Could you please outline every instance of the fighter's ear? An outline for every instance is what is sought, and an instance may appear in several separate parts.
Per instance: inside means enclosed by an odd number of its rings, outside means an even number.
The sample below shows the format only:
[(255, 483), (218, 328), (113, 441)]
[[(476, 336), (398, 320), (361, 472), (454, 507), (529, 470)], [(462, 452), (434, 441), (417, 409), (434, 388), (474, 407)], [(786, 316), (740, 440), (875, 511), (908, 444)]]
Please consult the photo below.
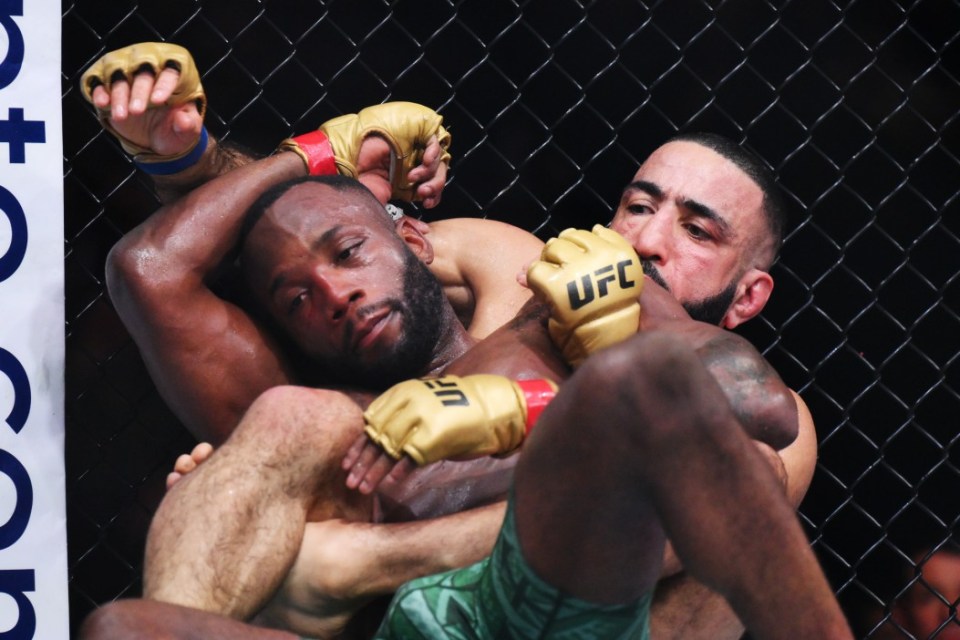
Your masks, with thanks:
[(738, 283), (734, 300), (724, 316), (721, 324), (728, 329), (732, 329), (759, 314), (768, 301), (773, 289), (773, 280), (768, 272), (753, 268), (743, 275)]
[(395, 227), (398, 234), (419, 259), (425, 264), (430, 265), (434, 258), (434, 252), (432, 244), (427, 237), (430, 231), (429, 225), (421, 220), (404, 215), (395, 221)]

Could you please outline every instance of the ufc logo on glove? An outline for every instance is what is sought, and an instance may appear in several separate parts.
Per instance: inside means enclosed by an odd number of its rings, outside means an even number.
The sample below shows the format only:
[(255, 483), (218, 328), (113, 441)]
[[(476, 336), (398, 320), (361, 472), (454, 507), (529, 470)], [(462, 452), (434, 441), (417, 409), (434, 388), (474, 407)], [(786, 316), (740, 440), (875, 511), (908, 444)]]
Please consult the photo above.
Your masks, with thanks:
[[(603, 298), (609, 293), (608, 284), (616, 280), (621, 289), (627, 289), (637, 284), (628, 278), (626, 269), (634, 263), (630, 260), (621, 260), (615, 265), (609, 265), (599, 268), (591, 274), (585, 274), (579, 279), (583, 286), (583, 294), (580, 293), (577, 280), (569, 281), (566, 285), (571, 310), (576, 310), (591, 302), (597, 297)], [(616, 267), (616, 274), (612, 273)], [(595, 294), (594, 287), (596, 287), (597, 293)]]
[(456, 382), (450, 381), (439, 380), (426, 380), (422, 382), (427, 386), (440, 401), (443, 406), (469, 406), (469, 401), (464, 393), (458, 386)]

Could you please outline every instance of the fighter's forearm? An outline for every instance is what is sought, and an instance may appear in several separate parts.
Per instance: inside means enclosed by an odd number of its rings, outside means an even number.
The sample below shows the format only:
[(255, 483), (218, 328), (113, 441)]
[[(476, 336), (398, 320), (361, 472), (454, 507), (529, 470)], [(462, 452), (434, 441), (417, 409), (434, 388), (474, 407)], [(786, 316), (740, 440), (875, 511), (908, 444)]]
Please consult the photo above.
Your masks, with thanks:
[(416, 578), (471, 564), (489, 555), (503, 519), (505, 504), (503, 502), (436, 519), (404, 523), (380, 524), (331, 521), (308, 524), (298, 558), (280, 590), (260, 617), (306, 635), (329, 636), (332, 622), (341, 624), (373, 598), (393, 593), (403, 583)]
[[(374, 524), (366, 523), (348, 523), (341, 531), (340, 544), (330, 544), (332, 538), (310, 534), (310, 525), (300, 554), (304, 560), (312, 551), (318, 552), (312, 561), (323, 562), (328, 569), (337, 568), (336, 572), (330, 571), (320, 580), (331, 580), (325, 585), (328, 591), (342, 598), (367, 597), (392, 593), (402, 584), (412, 579), (468, 565), (481, 559), (490, 553), (503, 520), (505, 502), (493, 504), (435, 519), (401, 523)], [(299, 557), (292, 573), (299, 571)], [(316, 545), (314, 551), (307, 548), (312, 544)]]
[(238, 240), (244, 213), (265, 189), (284, 180), (305, 174), (302, 161), (294, 154), (282, 153), (241, 167), (207, 182), (180, 199), (163, 207), (118, 242), (111, 256), (111, 263), (118, 268), (121, 280), (143, 275), (151, 285), (156, 285), (163, 281), (182, 284), (184, 279), (202, 280), (216, 270), (233, 251)]
[(197, 163), (180, 172), (170, 175), (154, 175), (152, 178), (157, 195), (163, 204), (169, 204), (196, 188), (228, 172), (257, 160), (259, 157), (250, 150), (235, 144), (220, 141), (209, 135), (207, 148)]
[(220, 443), (252, 400), (268, 388), (291, 380), (290, 371), (274, 347), (248, 316), (216, 297), (207, 284), (235, 250), (244, 211), (266, 186), (304, 173), (302, 162), (293, 154), (286, 153), (244, 166), (209, 182), (155, 213), (123, 238), (112, 248), (106, 264), (107, 286), (116, 309), (137, 344), (165, 399), (198, 437)]

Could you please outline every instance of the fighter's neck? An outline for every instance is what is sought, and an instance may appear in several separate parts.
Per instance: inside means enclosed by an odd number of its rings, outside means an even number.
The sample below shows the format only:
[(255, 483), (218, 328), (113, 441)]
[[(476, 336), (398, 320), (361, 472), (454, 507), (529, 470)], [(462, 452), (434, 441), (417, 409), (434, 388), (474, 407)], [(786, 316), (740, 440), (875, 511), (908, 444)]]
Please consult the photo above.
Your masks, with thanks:
[(427, 368), (430, 370), (424, 376), (433, 376), (442, 375), (445, 369), (473, 347), (478, 341), (470, 335), (451, 309), (445, 316), (440, 335), (432, 358)]

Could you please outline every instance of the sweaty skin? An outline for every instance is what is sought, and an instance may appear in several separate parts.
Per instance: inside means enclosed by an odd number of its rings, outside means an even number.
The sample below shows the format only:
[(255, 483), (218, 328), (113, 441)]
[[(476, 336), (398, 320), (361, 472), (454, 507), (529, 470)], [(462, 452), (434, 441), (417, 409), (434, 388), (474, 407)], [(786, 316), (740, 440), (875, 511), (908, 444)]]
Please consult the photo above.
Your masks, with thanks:
[[(178, 341), (186, 336), (175, 333), (151, 346), (138, 339), (156, 379), (172, 361), (174, 366), (167, 377), (176, 379), (185, 372), (180, 367), (201, 360), (209, 363), (211, 357), (218, 358), (227, 353), (247, 356), (239, 360), (227, 359), (214, 367), (207, 386), (188, 377), (184, 381), (184, 387), (204, 388), (213, 392), (196, 401), (188, 392), (161, 385), (161, 390), (184, 420), (200, 435), (217, 443), (222, 440), (259, 392), (266, 387), (295, 380), (297, 375), (278, 356), (280, 347), (259, 327), (252, 333), (224, 331), (224, 324), (220, 322), (210, 327), (211, 331), (204, 335), (205, 326), (194, 343), (188, 338), (185, 344), (189, 347), (198, 345), (203, 358), (180, 359), (176, 352)], [(513, 312), (528, 295), (523, 289), (509, 287), (518, 268), (539, 251), (539, 241), (529, 236), (517, 242), (516, 263), (506, 267), (510, 260), (489, 260), (493, 253), (477, 251), (480, 247), (504, 243), (505, 235), (495, 222), (487, 240), (482, 240), (477, 227), (488, 222), (471, 220), (458, 225), (458, 221), (445, 221), (433, 224), (424, 232), (437, 248), (431, 269), (437, 274), (462, 318), (472, 319), (471, 332), (477, 336), (485, 335), (507, 318), (512, 317)], [(125, 278), (127, 282), (118, 285), (118, 308), (137, 295), (149, 304), (163, 299), (170, 291), (164, 287), (177, 277), (185, 278), (187, 282), (203, 282), (195, 279), (197, 267), (212, 272), (220, 260), (199, 263), (159, 260), (158, 248), (178, 245), (152, 245), (149, 236), (139, 236), (148, 240), (147, 244), (127, 244), (128, 254), (118, 248), (116, 255), (112, 255), (111, 266), (123, 274), (115, 282)], [(182, 110), (150, 110), (145, 119), (135, 117), (144, 112), (147, 95), (158, 105), (164, 101), (164, 84), (170, 88), (170, 70), (165, 70), (159, 76), (155, 87), (149, 74), (137, 74), (133, 89), (134, 99), (129, 102), (129, 111), (123, 108), (129, 95), (120, 95), (127, 85), (123, 83), (114, 83), (114, 96), (94, 96), (102, 103), (114, 102), (114, 126), (119, 129), (124, 126), (134, 127), (146, 125), (149, 136), (161, 135), (167, 130), (187, 141), (199, 131), (200, 121), (194, 109), (190, 114), (191, 104), (184, 105)], [(783, 474), (789, 477), (788, 491), (793, 505), (798, 504), (809, 483), (815, 457), (815, 440), (812, 423), (803, 403), (795, 396), (800, 419), (800, 436), (792, 446), (781, 452), (783, 463), (774, 456), (771, 460)], [(182, 175), (154, 179), (162, 197), (167, 203), (214, 176), (252, 161), (248, 155), (213, 144), (199, 165)], [(457, 472), (450, 471), (443, 480), (439, 471), (434, 470), (434, 484), (425, 482), (397, 503), (393, 517), (419, 517), (423, 514), (442, 511), (446, 508), (459, 508), (456, 504), (444, 503), (446, 480)], [(723, 336), (701, 336), (703, 343), (703, 356), (716, 364), (711, 371), (720, 372), (724, 354), (731, 355)], [(430, 207), (439, 201), (439, 190), (431, 179), (421, 185), (425, 204)], [(138, 310), (123, 311), (127, 325), (149, 322), (154, 315), (141, 316)], [(673, 255), (659, 247), (651, 259), (665, 270)], [(165, 214), (157, 219), (157, 226), (167, 224), (166, 231), (183, 228), (174, 216)], [(738, 306), (730, 318), (725, 319), (725, 326), (731, 326), (745, 315)], [(739, 402), (755, 397), (747, 393), (752, 381), (735, 394)], [(498, 304), (498, 297), (510, 290), (514, 295), (512, 304)], [(497, 488), (488, 486), (476, 493), (482, 499), (497, 493)], [(196, 318), (184, 313), (184, 320), (193, 324), (183, 325), (191, 331), (197, 328)], [(226, 379), (234, 390), (221, 396), (219, 385)], [(629, 235), (639, 252), (643, 243), (651, 242), (649, 238), (638, 238)], [(148, 282), (160, 272), (172, 277), (166, 282)], [(741, 287), (744, 293), (753, 294), (754, 284), (745, 280)], [(696, 637), (675, 625), (676, 637)], [(206, 413), (219, 401), (223, 413)], [(671, 200), (662, 198), (656, 204), (666, 202), (668, 206), (662, 209), (665, 213), (671, 211)], [(232, 313), (228, 308), (225, 314), (219, 311), (213, 318), (230, 318)], [(148, 331), (138, 337), (153, 341), (156, 335)], [(128, 261), (139, 262), (143, 270), (131, 269)], [(637, 228), (618, 227), (622, 233), (635, 233)], [(172, 235), (181, 241), (190, 237), (187, 232)], [(656, 179), (666, 183), (671, 175), (656, 175)], [(617, 220), (628, 215), (619, 213), (614, 222), (614, 229), (622, 223)], [(375, 162), (372, 177), (383, 181), (384, 175), (377, 176)], [(172, 128), (162, 120), (168, 117), (175, 121)], [(690, 163), (673, 163), (677, 168), (690, 167)], [(640, 204), (625, 201), (635, 212)], [(244, 376), (238, 379), (230, 375), (245, 370)], [(413, 496), (429, 498), (417, 504)], [(164, 328), (164, 332), (177, 329), (175, 324)], [(685, 291), (673, 288), (674, 295), (682, 295)], [(157, 285), (155, 292), (140, 289)], [(645, 299), (644, 304), (652, 309), (653, 302)], [(255, 372), (259, 379), (249, 378), (251, 370)], [(753, 276), (752, 272), (746, 268), (743, 276)], [(193, 402), (209, 403), (205, 409)], [(469, 496), (459, 503), (463, 505), (470, 503)], [(307, 540), (314, 539), (308, 526)], [(755, 372), (764, 373), (763, 367), (755, 367)], [(645, 196), (644, 192), (640, 191), (630, 196)], [(160, 351), (174, 349), (172, 355)], [(504, 267), (499, 271), (491, 271), (491, 268)], [(303, 577), (294, 570), (292, 576)], [(461, 263), (458, 257), (462, 254), (465, 260)], [(655, 614), (654, 619), (655, 634), (657, 627)], [(491, 541), (495, 527), (488, 537)], [(674, 237), (675, 243), (684, 241)], [(634, 211), (629, 217), (638, 216)], [(366, 577), (375, 573), (372, 569)], [(506, 352), (511, 347), (503, 346)], [(151, 88), (157, 90), (151, 95)], [(452, 538), (462, 540), (463, 536)]]
[[(221, 444), (256, 397), (273, 386), (310, 381), (310, 373), (259, 318), (251, 315), (240, 305), (215, 294), (209, 282), (231, 257), (243, 214), (256, 195), (281, 180), (302, 175), (304, 165), (293, 153), (281, 153), (254, 166), (246, 165), (227, 174), (221, 190), (212, 192), (204, 187), (160, 209), (116, 244), (107, 260), (107, 283), (113, 302), (141, 352), (163, 398), (200, 441)], [(445, 253), (429, 260), (446, 291), (453, 296), (459, 317), (470, 320), (471, 334), (480, 338), (507, 320), (530, 294), (515, 282), (516, 269), (543, 244), (530, 234), (514, 229), (508, 235), (502, 223), (471, 220), (447, 221), (428, 227), (415, 219), (403, 218), (404, 224), (429, 236)], [(499, 270), (489, 270), (488, 260), (479, 251), (459, 253), (450, 249), (468, 239), (477, 245), (496, 241), (501, 248)]]
[[(562, 373), (565, 368), (556, 356), (542, 326), (542, 315), (531, 311), (527, 316), (496, 332), (446, 368), (445, 372), (462, 374), (480, 371), (512, 376), (538, 376)], [(261, 621), (282, 621), (285, 625), (294, 623), (295, 617), (300, 625), (306, 622), (289, 612), (295, 611), (302, 617), (305, 607), (291, 606), (291, 602), (318, 604), (317, 593), (349, 594), (339, 598), (327, 598), (323, 603), (322, 615), (317, 615), (324, 623), (318, 626), (316, 618), (309, 627), (302, 627), (301, 632), (317, 633), (322, 627), (329, 634), (332, 624), (344, 624), (344, 620), (361, 604), (377, 594), (368, 592), (349, 590), (342, 586), (317, 584), (315, 589), (307, 589), (304, 596), (304, 584), (295, 578), (310, 579), (306, 574), (313, 574), (321, 583), (332, 571), (323, 571), (324, 563), (322, 552), (313, 553), (312, 560), (308, 545), (290, 545), (288, 553), (295, 553), (297, 548), (301, 549), (300, 555), (280, 563), (283, 567), (288, 562), (293, 562), (291, 571), (278, 574), (293, 577), (284, 582), (277, 596), (261, 614)], [(242, 483), (231, 475), (219, 475), (231, 469), (244, 468), (256, 476), (261, 475), (256, 471), (263, 465), (269, 468), (275, 464), (269, 460), (284, 460), (285, 465), (299, 464), (294, 461), (304, 456), (296, 454), (312, 447), (312, 451), (326, 450), (331, 451), (346, 446), (350, 438), (338, 438), (335, 445), (329, 439), (335, 431), (327, 429), (322, 441), (312, 442), (313, 435), (300, 432), (285, 434), (285, 447), (262, 463), (244, 458), (242, 465), (238, 463), (217, 465), (218, 455), (214, 456), (195, 473), (188, 476), (185, 481), (196, 481), (201, 478), (201, 486), (208, 485), (212, 488), (228, 483), (237, 492), (242, 492)], [(270, 402), (258, 404), (254, 411), (256, 415), (271, 415), (273, 423), (279, 422), (286, 423), (284, 416), (297, 406), (301, 412), (312, 405), (311, 399), (317, 393), (306, 390), (290, 391), (282, 390)], [(263, 500), (265, 509), (269, 504), (270, 522), (281, 523), (294, 522), (293, 533), (297, 530), (295, 522), (302, 521), (289, 515), (274, 513), (280, 502), (280, 497), (266, 492), (262, 482), (258, 478), (250, 487), (251, 494)], [(337, 566), (346, 584), (365, 584), (357, 578), (371, 574), (371, 566), (365, 562), (355, 566), (348, 561), (344, 569), (345, 557), (341, 556), (328, 559)], [(237, 436), (229, 442), (241, 447), (245, 439), (254, 438), (264, 446), (258, 446), (256, 453), (274, 450), (273, 446), (266, 446), (277, 437), (273, 430), (250, 431), (242, 424)], [(355, 495), (351, 500), (352, 509), (363, 507), (351, 517), (349, 511), (325, 512), (315, 512), (308, 517), (366, 518), (372, 516), (373, 502), (368, 502), (365, 508)], [(161, 555), (153, 559), (148, 555), (148, 575), (167, 572), (172, 568), (183, 566), (183, 561), (164, 553), (160, 562)], [(244, 586), (243, 580), (231, 573), (236, 563), (227, 562), (223, 564), (217, 571), (219, 585), (229, 584), (239, 590)], [(161, 591), (147, 591), (156, 598), (177, 602), (176, 598), (182, 597), (182, 584), (175, 580), (178, 585), (176, 592), (172, 594)], [(266, 575), (262, 569), (248, 566), (244, 569), (256, 577), (256, 583), (250, 587), (261, 591)], [(311, 477), (317, 477), (318, 473), (327, 479), (333, 471), (327, 466), (319, 463), (315, 454), (310, 461), (311, 467), (317, 469)], [(189, 531), (179, 531), (176, 537), (176, 551), (195, 556), (198, 552), (182, 548), (183, 540), (189, 539)], [(711, 339), (724, 334), (721, 329), (714, 327), (699, 334), (703, 345), (709, 346)], [(279, 541), (287, 538), (274, 532), (267, 541), (271, 554), (277, 554), (281, 545)], [(165, 501), (158, 516), (158, 521), (176, 522), (182, 520), (165, 511), (171, 506)], [(444, 474), (429, 467), (422, 471), (420, 490), (431, 483), (430, 473)], [(347, 434), (358, 435), (360, 427), (359, 413), (353, 413), (353, 426), (346, 429)], [(252, 610), (247, 608), (231, 609), (233, 615), (243, 618), (260, 608), (255, 604)], [(310, 533), (312, 527), (329, 529), (331, 525), (320, 524), (307, 526), (306, 542), (313, 539)], [(226, 446), (217, 453), (222, 454), (221, 460), (227, 460), (234, 451), (230, 446)], [(672, 315), (662, 330), (668, 332), (678, 323)], [(245, 520), (238, 525), (246, 532), (258, 530)], [(658, 329), (655, 317), (650, 317), (647, 331), (653, 332)], [(339, 467), (337, 456), (331, 452), (329, 463)], [(475, 494), (474, 498), (483, 501), (490, 499), (490, 495)], [(326, 544), (312, 546), (314, 551), (329, 548)], [(194, 566), (189, 574), (192, 580), (199, 574)], [(373, 567), (383, 561), (374, 554)], [(503, 353), (509, 353), (515, 356), (508, 361), (504, 359)], [(201, 496), (205, 495), (195, 487), (191, 493)], [(785, 427), (788, 431), (795, 426), (795, 419)], [(751, 355), (748, 345), (744, 345), (746, 349), (744, 357)], [(218, 522), (222, 522), (223, 517), (210, 514)], [(446, 463), (451, 466), (461, 464), (469, 467), (468, 463)], [(205, 524), (190, 521), (198, 526), (205, 529)], [(247, 592), (240, 597), (241, 601), (250, 596)], [(246, 563), (239, 563), (248, 565), (252, 563), (248, 554)], [(443, 504), (435, 505), (430, 508), (443, 508)], [(764, 384), (770, 385), (773, 379), (767, 379)], [(261, 509), (255, 508), (251, 511), (258, 514)], [(200, 472), (213, 472), (204, 477)], [(375, 588), (387, 588), (379, 583)], [(208, 561), (214, 561), (218, 557), (210, 557)], [(305, 567), (311, 567), (314, 571), (306, 571)], [(177, 496), (176, 487), (171, 496)], [(364, 588), (375, 589), (366, 584)], [(671, 570), (677, 570), (675, 563)], [(153, 589), (150, 582), (147, 589)], [(332, 478), (327, 482), (337, 482)]]
[[(662, 292), (657, 294), (657, 288), (649, 285), (647, 296), (642, 302), (649, 310), (647, 314), (648, 330), (656, 327), (655, 323), (662, 315), (664, 324), (675, 323), (700, 341), (703, 347), (709, 345), (711, 340), (721, 339), (726, 340), (727, 336), (718, 327), (702, 327), (698, 324), (696, 329), (679, 322), (683, 317), (683, 311), (671, 297)], [(462, 508), (478, 502), (486, 502), (502, 493), (503, 484), (498, 487), (478, 481), (474, 486), (477, 492), (473, 495), (460, 493), (460, 500), (453, 505), (445, 504), (442, 499), (437, 503), (419, 504), (413, 507), (409, 498), (405, 504), (403, 497), (399, 501), (401, 512), (406, 509), (407, 517), (421, 517), (425, 515), (443, 513), (450, 509)], [(499, 338), (492, 341), (485, 351), (471, 352), (468, 357), (475, 361), (473, 366), (482, 367), (484, 361), (495, 362), (501, 360), (503, 353), (516, 354), (517, 348), (516, 342), (501, 341)], [(447, 474), (441, 481), (438, 471), (434, 470), (438, 475), (431, 480), (429, 472), (424, 475), (414, 494), (419, 497), (431, 494), (444, 496), (453, 494), (444, 490), (450, 486), (443, 483), (451, 476)], [(521, 342), (528, 350), (540, 354), (552, 350), (543, 331), (538, 331), (531, 335), (521, 332)], [(343, 612), (336, 606), (342, 606), (343, 598), (320, 613), (341, 616)], [(293, 599), (293, 587), (281, 593), (275, 602), (289, 601)], [(367, 519), (373, 515), (372, 503), (361, 512), (361, 519)], [(531, 328), (540, 324), (528, 322), (526, 324), (520, 323), (514, 329), (520, 328), (529, 332)], [(500, 370), (507, 375), (516, 376), (521, 375), (516, 369)], [(350, 600), (351, 606), (347, 608), (352, 611), (357, 598), (362, 599), (355, 595)], [(291, 576), (302, 576), (304, 572), (298, 572), (295, 564)], [(325, 585), (319, 585), (312, 593), (322, 592), (321, 589), (330, 589)], [(458, 365), (466, 369), (469, 359)], [(655, 311), (658, 307), (662, 310), (659, 313)], [(365, 564), (361, 569), (368, 570)], [(262, 615), (268, 616), (269, 610)]]
[[(310, 372), (299, 366), (299, 359), (248, 307), (242, 295), (225, 297), (216, 280), (232, 257), (240, 220), (251, 198), (279, 180), (305, 174), (306, 168), (285, 152), (269, 171), (246, 174), (245, 179), (228, 185), (204, 207), (191, 191), (217, 177), (255, 162), (255, 155), (235, 145), (223, 145), (212, 136), (198, 163), (177, 174), (151, 177), (164, 206), (114, 246), (107, 260), (107, 286), (116, 308), (138, 346), (164, 400), (198, 440), (221, 444), (259, 393), (279, 384), (312, 382)], [(511, 318), (530, 293), (515, 284), (513, 276), (527, 258), (537, 253), (543, 244), (533, 235), (502, 223), (480, 220), (450, 220), (429, 224), (407, 217), (407, 222), (429, 237), (439, 251), (430, 265), (473, 336), (483, 337)], [(109, 92), (101, 85), (93, 89), (92, 100), (97, 109), (109, 110), (109, 125), (126, 139), (164, 155), (177, 155), (194, 146), (204, 122), (193, 101), (171, 107), (164, 105), (179, 82), (177, 70), (167, 67), (156, 75), (140, 69), (126, 81), (113, 79)], [(389, 147), (384, 139), (373, 135), (363, 140), (356, 166), (360, 181), (384, 203), (390, 198)], [(428, 209), (439, 204), (448, 169), (434, 140), (425, 150), (422, 165), (411, 170), (407, 180), (417, 185), (416, 198)], [(496, 257), (479, 249), (494, 244), (499, 247)]]
[[(789, 446), (795, 441), (800, 430), (797, 400), (773, 369), (746, 340), (717, 326), (691, 320), (678, 302), (656, 283), (648, 280), (640, 297), (642, 310), (640, 332), (666, 332), (680, 337), (694, 349), (707, 369), (720, 383), (735, 414), (748, 435), (760, 445), (773, 451)], [(444, 374), (463, 375), (504, 371), (503, 375), (516, 379), (532, 377), (523, 367), (516, 368), (515, 364), (539, 361), (549, 367), (553, 380), (566, 379), (569, 371), (543, 328), (548, 312), (538, 301), (530, 301), (516, 318), (469, 351), (444, 370)], [(347, 485), (365, 492), (371, 492), (388, 473), (394, 481), (401, 478), (412, 468), (407, 459), (395, 463), (376, 446), (361, 437), (354, 444), (343, 466), (351, 471)]]
[[(259, 401), (251, 412), (252, 416), (270, 420), (272, 427), (268, 433), (257, 431), (250, 432), (243, 424), (234, 438), (202, 468), (200, 473), (189, 478), (195, 483), (199, 474), (213, 491), (217, 491), (217, 487), (230, 486), (235, 494), (242, 494), (240, 480), (230, 478), (231, 469), (254, 470), (258, 468), (255, 460), (241, 458), (241, 462), (218, 464), (236, 451), (251, 453), (242, 443), (256, 440), (257, 444), (252, 452), (256, 455), (267, 454), (271, 461), (262, 463), (270, 469), (281, 463), (284, 469), (290, 469), (297, 458), (302, 459), (304, 451), (310, 453), (309, 469), (316, 469), (305, 473), (303, 477), (323, 480), (324, 492), (318, 497), (309, 485), (299, 490), (307, 492), (309, 508), (298, 518), (284, 512), (274, 513), (282, 504), (280, 497), (272, 494), (263, 486), (264, 474), (253, 473), (254, 485), (249, 488), (257, 500), (265, 501), (264, 511), (271, 515), (270, 522), (292, 525), (293, 529), (286, 535), (272, 535), (265, 541), (272, 555), (282, 552), (281, 540), (297, 540), (288, 536), (304, 531), (299, 522), (341, 518), (367, 520), (373, 517), (373, 503), (342, 492), (335, 487), (338, 455), (347, 440), (330, 425), (320, 434), (300, 429), (293, 433), (285, 433), (283, 446), (270, 446), (266, 438), (277, 437), (276, 421), (288, 426), (294, 421), (284, 419), (284, 415), (292, 410), (303, 412), (313, 403), (308, 400), (316, 395), (304, 390), (295, 392), (298, 396), (282, 402), (276, 397), (285, 397), (286, 391), (271, 394), (271, 402)], [(517, 378), (528, 377), (545, 377), (559, 378), (566, 375), (566, 367), (560, 360), (543, 327), (544, 316), (535, 305), (531, 305), (520, 318), (494, 333), (487, 340), (467, 351), (465, 345), (457, 348), (461, 355), (453, 364), (439, 368), (430, 367), (426, 369), (435, 375), (444, 372), (462, 374), (473, 372), (495, 373)], [(182, 584), (183, 577), (165, 575), (179, 567), (186, 567), (190, 564), (176, 557), (177, 552), (209, 557), (209, 562), (220, 563), (219, 554), (210, 555), (181, 545), (183, 540), (191, 537), (188, 530), (175, 532), (174, 558), (168, 557), (169, 548), (164, 542), (164, 536), (158, 534), (157, 541), (152, 536), (151, 549), (158, 549), (148, 554), (148, 573), (147, 594), (157, 598), (176, 602), (185, 594), (193, 594), (191, 602), (206, 590), (185, 589)], [(652, 285), (647, 293), (650, 309), (644, 330), (650, 332), (659, 330), (674, 331), (685, 330), (685, 338), (693, 341), (694, 346), (710, 345), (712, 340), (719, 338), (737, 341), (736, 337), (728, 337), (720, 328), (681, 320), (682, 312), (666, 296), (657, 301), (656, 295), (664, 296)], [(489, 493), (490, 485), (482, 483), (466, 488), (462, 485), (442, 485), (446, 488), (456, 486), (458, 491), (445, 494), (459, 496), (454, 508), (462, 508), (502, 497), (503, 484), (498, 495)], [(254, 585), (247, 584), (241, 576), (231, 576), (235, 562), (215, 569), (216, 583), (233, 585), (240, 593), (241, 602), (248, 596), (242, 590), (263, 586), (264, 571), (249, 567), (243, 571), (257, 578)], [(301, 267), (286, 267), (287, 261), (295, 257), (300, 261), (298, 245), (289, 243), (285, 238), (292, 232), (284, 227), (277, 227), (285, 230), (283, 234), (266, 235), (265, 239), (276, 238), (272, 244), (283, 248), (277, 260), (281, 274), (290, 274), (286, 278), (296, 281), (295, 275)], [(425, 469), (419, 476), (416, 495), (423, 496), (432, 488), (438, 488), (441, 476), (445, 482), (449, 477), (439, 466)], [(168, 514), (166, 509), (177, 509), (166, 500), (157, 517), (158, 524), (181, 522), (192, 526), (196, 521)], [(329, 300), (345, 298), (345, 294), (336, 293), (342, 289), (346, 292), (352, 290), (342, 275), (337, 275), (336, 287), (329, 283), (324, 287)], [(360, 430), (356, 412), (344, 407), (346, 433), (355, 435)], [(419, 516), (439, 515), (452, 507), (442, 501), (428, 506)], [(231, 604), (229, 609), (233, 614), (244, 618), (257, 610), (258, 606)], [(358, 260), (353, 269), (364, 275), (369, 267), (365, 255), (355, 255), (352, 249), (349, 260)], [(419, 255), (428, 255), (423, 238), (412, 234), (407, 241), (414, 242)], [(328, 602), (325, 614), (342, 620), (343, 613), (351, 613), (354, 609), (348, 606), (348, 611), (338, 610)], [(287, 206), (303, 208), (303, 197), (293, 197), (281, 201)], [(247, 532), (257, 533), (260, 529), (244, 521), (240, 523), (240, 538)], [(788, 435), (797, 427), (793, 413), (782, 427)], [(760, 358), (743, 342), (741, 358)], [(198, 496), (209, 503), (209, 494), (195, 489), (191, 495), (194, 499)], [(327, 452), (330, 459), (326, 465), (322, 465), (316, 452)], [(374, 289), (366, 289), (364, 295), (373, 299), (390, 293), (373, 294)], [(267, 255), (268, 247), (264, 246), (256, 251), (258, 256)], [(192, 566), (190, 579), (196, 579), (201, 573)], [(364, 599), (355, 594), (350, 600), (351, 606)], [(304, 438), (321, 437), (317, 443), (300, 441)], [(288, 601), (294, 597), (285, 591), (280, 599)], [(773, 375), (761, 381), (765, 384), (778, 380)], [(282, 568), (295, 559), (289, 557), (278, 565)], [(341, 229), (340, 222), (330, 222), (331, 229)], [(297, 187), (297, 194), (306, 193), (307, 186)], [(366, 240), (362, 247), (373, 247), (372, 240)], [(297, 549), (297, 545), (288, 545), (288, 553)], [(300, 330), (295, 326), (290, 326), (291, 331), (295, 334)], [(174, 490), (170, 497), (185, 495)], [(185, 512), (194, 513), (197, 509), (191, 506)], [(216, 516), (215, 521), (221, 524), (225, 519)], [(291, 575), (299, 575), (295, 564)], [(298, 220), (304, 219), (302, 213), (293, 217)], [(172, 592), (163, 585), (175, 585)], [(371, 282), (380, 278), (371, 273)], [(460, 477), (476, 477), (461, 472)], [(345, 238), (352, 238), (351, 232), (345, 232)], [(781, 384), (780, 392), (789, 398)], [(251, 513), (248, 507), (239, 512)], [(321, 255), (327, 255), (319, 244)], [(252, 513), (260, 513), (261, 509), (253, 509)], [(352, 239), (346, 246), (354, 247)], [(445, 354), (443, 360), (447, 359), (453, 354)], [(274, 619), (280, 619), (280, 614), (274, 614)], [(661, 327), (660, 317), (666, 318)], [(213, 607), (223, 606), (224, 602), (220, 602)], [(329, 415), (331, 411), (325, 410), (323, 415)], [(335, 338), (331, 345), (339, 344)], [(264, 616), (271, 615), (269, 608)], [(733, 348), (724, 353), (734, 353)], [(291, 492), (289, 486), (283, 493)], [(201, 525), (201, 532), (208, 528)], [(331, 572), (319, 572), (321, 576)], [(275, 463), (272, 456), (278, 456)]]

